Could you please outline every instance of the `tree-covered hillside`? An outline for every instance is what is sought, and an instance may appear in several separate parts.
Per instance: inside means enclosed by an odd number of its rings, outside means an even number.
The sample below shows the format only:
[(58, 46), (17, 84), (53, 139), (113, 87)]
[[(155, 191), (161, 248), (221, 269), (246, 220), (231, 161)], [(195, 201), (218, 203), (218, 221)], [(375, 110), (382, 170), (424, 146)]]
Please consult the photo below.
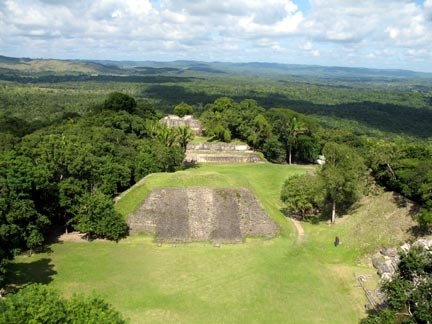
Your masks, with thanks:
[[(102, 101), (106, 94), (116, 91), (126, 93), (145, 103), (150, 103), (155, 109), (167, 112), (180, 102), (186, 102), (195, 106), (194, 111), (198, 113), (204, 110), (204, 106), (223, 96), (231, 97), (235, 100), (254, 99), (265, 109), (278, 108), (287, 108), (316, 116), (319, 123), (338, 128), (355, 128), (357, 133), (372, 133), (378, 131), (390, 134), (401, 134), (409, 136), (426, 138), (432, 136), (432, 130), (429, 126), (432, 120), (432, 78), (430, 74), (407, 71), (362, 69), (254, 63), (242, 64), (181, 61), (162, 63), (158, 62), (72, 61), (49, 61), (45, 70), (24, 70), (17, 68), (17, 63), (30, 65), (33, 60), (2, 57), (0, 69), (0, 92), (0, 114), (46, 125), (46, 121), (61, 119), (69, 113), (85, 114), (88, 107)], [(67, 63), (68, 69), (57, 67), (57, 63), (62, 66)], [(80, 69), (77, 65), (87, 67), (87, 72)]]

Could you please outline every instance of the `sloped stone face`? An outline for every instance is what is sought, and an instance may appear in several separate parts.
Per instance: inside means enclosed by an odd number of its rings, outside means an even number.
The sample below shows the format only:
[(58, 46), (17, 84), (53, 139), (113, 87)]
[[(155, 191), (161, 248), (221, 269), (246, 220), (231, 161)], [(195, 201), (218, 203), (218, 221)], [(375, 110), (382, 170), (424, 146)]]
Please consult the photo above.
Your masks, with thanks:
[(265, 213), (253, 194), (245, 189), (226, 189), (192, 188), (181, 189), (177, 188), (159, 189), (154, 190), (136, 212), (130, 216), (128, 222), (132, 234), (142, 232), (155, 235), (155, 240), (161, 242), (172, 242), (211, 241), (217, 243), (237, 243), (242, 242), (246, 236), (260, 236), (268, 238), (274, 237), (277, 233), (277, 226)]

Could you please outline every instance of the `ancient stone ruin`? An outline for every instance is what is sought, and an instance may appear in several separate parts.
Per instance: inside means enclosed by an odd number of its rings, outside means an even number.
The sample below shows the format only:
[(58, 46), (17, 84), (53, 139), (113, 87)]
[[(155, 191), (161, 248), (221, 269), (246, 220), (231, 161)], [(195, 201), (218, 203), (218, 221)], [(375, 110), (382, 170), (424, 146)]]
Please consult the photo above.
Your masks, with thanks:
[(131, 234), (142, 232), (155, 235), (155, 241), (162, 242), (179, 243), (197, 241), (211, 241), (216, 244), (223, 243), (239, 243), (249, 236), (256, 236), (268, 238), (274, 237), (277, 233), (277, 226), (266, 214), (254, 195), (246, 189), (216, 189), (195, 187), (193, 188), (170, 188), (154, 190), (136, 212), (129, 217), (128, 222)]
[(377, 272), (380, 276), (381, 280), (391, 280), (395, 273), (397, 269), (400, 258), (399, 255), (399, 251), (406, 253), (410, 250), (412, 246), (421, 248), (432, 253), (432, 236), (430, 237), (425, 237), (417, 239), (413, 244), (407, 243), (403, 244), (399, 249), (395, 248), (383, 248), (372, 256), (372, 262), (373, 266), (377, 269)]
[(216, 143), (209, 143), (193, 144), (189, 143), (187, 146), (185, 161), (191, 163), (249, 163), (264, 162), (264, 159), (256, 152), (250, 149), (249, 145), (243, 144), (222, 143), (218, 142)]
[(194, 116), (190, 115), (187, 115), (183, 117), (180, 117), (176, 115), (168, 115), (160, 120), (160, 122), (168, 126), (169, 127), (177, 127), (186, 126), (190, 127), (193, 132), (197, 135), (202, 135), (202, 129), (201, 124), (199, 120), (192, 117)]

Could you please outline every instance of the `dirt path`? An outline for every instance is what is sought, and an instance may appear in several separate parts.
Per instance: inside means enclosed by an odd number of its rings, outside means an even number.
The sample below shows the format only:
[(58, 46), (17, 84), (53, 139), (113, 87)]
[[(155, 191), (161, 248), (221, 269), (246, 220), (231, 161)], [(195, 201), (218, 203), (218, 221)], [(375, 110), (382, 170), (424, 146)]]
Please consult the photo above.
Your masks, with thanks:
[(289, 218), (294, 225), (298, 234), (297, 241), (300, 242), (304, 239), (304, 230), (301, 224), (298, 220), (291, 218)]
[(58, 241), (63, 242), (89, 242), (83, 238), (85, 234), (84, 234), (77, 232), (70, 232), (68, 233), (64, 233), (58, 237)]

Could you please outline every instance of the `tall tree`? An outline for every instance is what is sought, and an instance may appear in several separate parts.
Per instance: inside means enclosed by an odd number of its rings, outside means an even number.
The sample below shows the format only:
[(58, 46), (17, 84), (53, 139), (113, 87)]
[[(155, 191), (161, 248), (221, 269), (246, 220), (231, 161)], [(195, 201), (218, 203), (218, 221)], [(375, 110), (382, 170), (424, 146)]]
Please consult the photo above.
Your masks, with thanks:
[(345, 145), (330, 142), (325, 145), (323, 151), (326, 161), (319, 173), (323, 183), (327, 201), (332, 205), (331, 222), (334, 223), (336, 218), (336, 214), (338, 210), (348, 209), (360, 198), (364, 184), (364, 180), (366, 169), (363, 159), (351, 148)]
[(288, 162), (291, 166), (292, 162), (292, 150), (296, 143), (298, 135), (304, 133), (306, 130), (305, 125), (302, 121), (297, 119), (297, 117), (293, 116), (290, 120), (287, 126), (288, 145), (289, 149), (288, 154), (289, 154), (288, 158)]

